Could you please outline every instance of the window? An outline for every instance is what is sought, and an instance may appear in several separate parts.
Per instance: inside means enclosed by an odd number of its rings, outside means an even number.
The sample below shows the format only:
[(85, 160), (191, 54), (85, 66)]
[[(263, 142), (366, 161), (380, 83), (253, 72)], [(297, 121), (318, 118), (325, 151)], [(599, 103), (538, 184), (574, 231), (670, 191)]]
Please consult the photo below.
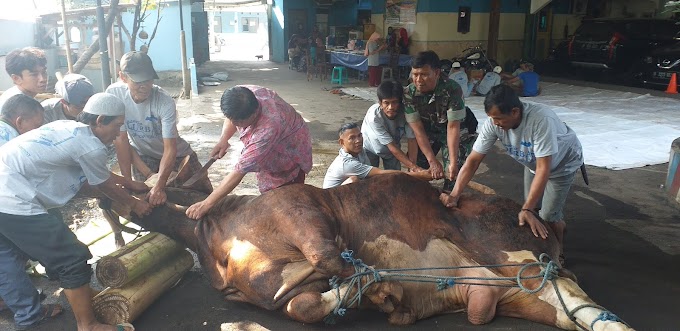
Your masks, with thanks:
[(243, 18), (241, 19), (242, 29), (243, 32), (256, 33), (258, 28), (259, 23), (259, 19), (250, 17), (251, 18)]

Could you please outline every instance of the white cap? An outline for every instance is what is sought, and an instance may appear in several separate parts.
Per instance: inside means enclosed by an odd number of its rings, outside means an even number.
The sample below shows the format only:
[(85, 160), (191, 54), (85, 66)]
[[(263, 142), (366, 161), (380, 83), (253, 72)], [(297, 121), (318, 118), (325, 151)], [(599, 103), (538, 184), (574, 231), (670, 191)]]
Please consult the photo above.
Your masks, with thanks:
[(460, 62), (457, 61), (452, 63), (452, 68), (460, 68), (461, 66)]
[(84, 112), (96, 115), (111, 116), (120, 116), (125, 115), (125, 106), (122, 100), (115, 96), (111, 94), (107, 93), (96, 93), (89, 99), (84, 108), (83, 111)]
[(494, 67), (493, 71), (496, 73), (500, 73), (502, 72), (502, 68), (501, 66), (498, 66)]

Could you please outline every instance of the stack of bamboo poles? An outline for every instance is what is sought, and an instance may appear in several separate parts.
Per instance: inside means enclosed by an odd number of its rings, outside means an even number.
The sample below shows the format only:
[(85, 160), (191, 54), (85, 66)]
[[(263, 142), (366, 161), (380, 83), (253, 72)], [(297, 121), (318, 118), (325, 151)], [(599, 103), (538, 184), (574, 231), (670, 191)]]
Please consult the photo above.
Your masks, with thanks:
[(178, 282), (186, 271), (190, 269), (194, 263), (192, 255), (181, 245), (175, 241), (159, 233), (149, 233), (99, 260), (96, 270), (96, 275), (100, 283), (107, 288), (93, 298), (93, 305), (96, 317), (101, 322), (108, 324), (114, 324), (132, 322), (152, 303), (163, 293)]

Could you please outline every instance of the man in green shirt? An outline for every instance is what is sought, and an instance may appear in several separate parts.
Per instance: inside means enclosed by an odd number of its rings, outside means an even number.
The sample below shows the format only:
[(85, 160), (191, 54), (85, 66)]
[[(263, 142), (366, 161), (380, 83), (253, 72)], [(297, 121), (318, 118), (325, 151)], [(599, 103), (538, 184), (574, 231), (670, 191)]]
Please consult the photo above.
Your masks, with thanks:
[[(447, 172), (444, 185), (444, 190), (450, 191), (460, 168), (469, 154), (476, 135), (472, 132), (468, 132), (467, 127), (461, 128), (461, 124), (466, 118), (466, 109), (461, 88), (456, 82), (441, 74), (438, 55), (433, 51), (424, 51), (417, 54), (413, 60), (411, 73), (413, 81), (406, 89), (404, 97), (406, 119), (413, 130), (419, 147), (417, 165), (422, 168), (429, 169), (433, 178), (444, 178), (444, 167)], [(444, 166), (436, 159), (436, 155), (441, 149)], [(468, 116), (475, 117), (470, 112)]]

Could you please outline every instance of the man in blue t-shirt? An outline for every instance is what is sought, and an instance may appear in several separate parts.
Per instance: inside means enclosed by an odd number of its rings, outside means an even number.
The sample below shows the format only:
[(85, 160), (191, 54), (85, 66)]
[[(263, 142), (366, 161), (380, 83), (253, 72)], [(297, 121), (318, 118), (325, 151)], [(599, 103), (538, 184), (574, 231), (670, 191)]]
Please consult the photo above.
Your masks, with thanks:
[(540, 94), (539, 79), (539, 75), (533, 71), (534, 67), (531, 63), (527, 62), (520, 64), (520, 68), (524, 71), (515, 77), (505, 82), (510, 85), (515, 91), (519, 96), (527, 97), (531, 97), (536, 96)]

